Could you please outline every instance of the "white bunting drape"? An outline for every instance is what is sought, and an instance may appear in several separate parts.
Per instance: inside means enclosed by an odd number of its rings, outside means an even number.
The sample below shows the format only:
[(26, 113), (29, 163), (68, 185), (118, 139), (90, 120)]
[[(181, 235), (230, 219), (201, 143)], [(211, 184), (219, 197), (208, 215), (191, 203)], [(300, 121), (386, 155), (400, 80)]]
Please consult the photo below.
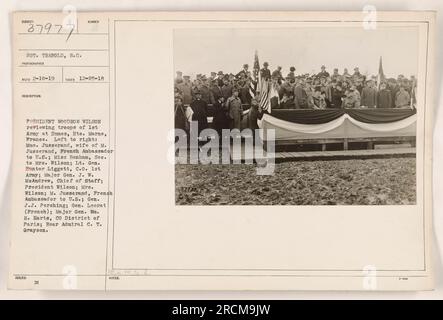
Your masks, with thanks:
[(348, 121), (352, 124), (370, 135), (371, 132), (378, 136), (385, 133), (388, 135), (393, 134), (412, 125), (415, 125), (417, 118), (416, 114), (413, 115), (405, 119), (388, 123), (365, 123), (354, 119), (347, 114), (345, 114), (334, 120), (323, 124), (300, 124), (287, 121), (276, 118), (268, 114), (264, 114), (261, 120), (258, 121), (259, 128), (264, 129), (276, 129), (277, 131), (276, 137), (278, 140), (278, 130), (283, 130), (287, 132), (291, 132), (295, 135), (299, 134), (302, 135), (312, 134), (313, 135), (326, 134), (331, 131), (338, 128), (343, 125)]

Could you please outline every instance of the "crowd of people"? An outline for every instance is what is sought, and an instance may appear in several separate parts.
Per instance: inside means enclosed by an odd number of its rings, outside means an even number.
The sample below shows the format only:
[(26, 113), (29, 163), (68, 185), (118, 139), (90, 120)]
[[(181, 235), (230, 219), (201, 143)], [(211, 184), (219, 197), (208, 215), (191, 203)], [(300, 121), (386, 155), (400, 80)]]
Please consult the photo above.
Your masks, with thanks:
[[(284, 76), (282, 69), (279, 65), (272, 73), (269, 68), (269, 64), (265, 62), (259, 72), (262, 78), (271, 81), (279, 97), (271, 101), (271, 109), (316, 109), (339, 108), (415, 108), (415, 96), (416, 80), (414, 76), (407, 77), (400, 75), (396, 78), (386, 78), (382, 75), (366, 76), (361, 73), (357, 66), (354, 71), (351, 75), (346, 68), (341, 74), (336, 67), (330, 75), (325, 66), (321, 66), (321, 71), (315, 74), (302, 74), (296, 75), (296, 67), (290, 67), (288, 75)], [(251, 84), (255, 78), (246, 63), (238, 74), (218, 72), (213, 72), (208, 76), (198, 73), (193, 80), (187, 75), (177, 72), (174, 88), (175, 94), (175, 105), (176, 127), (188, 126), (183, 121), (191, 117), (198, 122), (200, 129), (207, 128), (207, 115), (214, 116), (214, 127), (240, 128), (240, 123), (244, 109), (249, 109), (253, 112), (260, 113), (258, 102), (258, 96), (251, 95)], [(254, 128), (257, 123), (251, 123), (249, 127)]]

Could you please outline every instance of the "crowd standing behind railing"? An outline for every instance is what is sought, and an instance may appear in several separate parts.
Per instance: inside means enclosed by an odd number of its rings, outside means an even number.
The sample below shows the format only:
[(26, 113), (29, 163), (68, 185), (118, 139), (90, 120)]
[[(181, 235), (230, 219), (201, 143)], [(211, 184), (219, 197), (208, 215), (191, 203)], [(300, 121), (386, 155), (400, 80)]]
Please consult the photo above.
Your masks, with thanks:
[[(400, 74), (397, 78), (386, 78), (382, 75), (364, 76), (357, 66), (351, 75), (346, 68), (341, 75), (336, 67), (330, 75), (325, 66), (321, 66), (321, 71), (316, 74), (295, 75), (296, 67), (290, 67), (288, 75), (284, 77), (280, 65), (272, 74), (266, 61), (260, 71), (260, 76), (272, 82), (278, 92), (278, 99), (271, 100), (271, 109), (317, 109), (340, 108), (415, 108), (416, 77), (411, 75), (409, 79)], [(246, 63), (242, 70), (236, 74), (219, 72), (213, 72), (208, 76), (199, 73), (192, 81), (189, 76), (177, 71), (174, 88), (176, 127), (187, 129), (189, 119), (198, 121), (200, 131), (208, 126), (207, 119), (208, 113), (214, 117), (214, 127), (219, 128), (240, 128), (240, 123), (244, 108), (253, 113), (259, 113), (257, 99), (251, 95), (251, 82), (254, 83), (253, 76)], [(255, 128), (257, 123), (251, 123), (251, 128)], [(249, 118), (257, 119), (254, 114)]]

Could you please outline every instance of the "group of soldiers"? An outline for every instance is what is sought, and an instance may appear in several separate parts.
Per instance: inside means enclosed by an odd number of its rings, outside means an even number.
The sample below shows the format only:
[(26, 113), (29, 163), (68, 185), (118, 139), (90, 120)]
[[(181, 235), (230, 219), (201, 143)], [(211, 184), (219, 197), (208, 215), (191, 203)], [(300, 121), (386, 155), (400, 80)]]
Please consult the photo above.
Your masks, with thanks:
[[(357, 66), (351, 75), (346, 68), (341, 75), (336, 67), (331, 75), (323, 64), (320, 73), (295, 75), (296, 67), (290, 67), (288, 75), (284, 77), (280, 65), (272, 72), (269, 68), (269, 64), (265, 62), (259, 72), (261, 78), (270, 81), (278, 93), (278, 99), (271, 100), (271, 109), (316, 109), (339, 108), (396, 108), (415, 107), (415, 96), (416, 80), (413, 75), (409, 79), (400, 74), (397, 79), (373, 76), (367, 77), (361, 73)], [(212, 72), (209, 76), (198, 74), (194, 80), (178, 71), (175, 80), (175, 104), (176, 126), (182, 128), (187, 126), (186, 119), (198, 120), (199, 132), (208, 126), (207, 120), (208, 112), (214, 115), (214, 128), (240, 128), (241, 117), (244, 109), (250, 109), (251, 114), (250, 119), (256, 118), (255, 114), (260, 112), (256, 98), (251, 95), (251, 83), (254, 78), (246, 63), (242, 70), (236, 74), (219, 72)], [(256, 128), (256, 123), (250, 123), (251, 128)]]

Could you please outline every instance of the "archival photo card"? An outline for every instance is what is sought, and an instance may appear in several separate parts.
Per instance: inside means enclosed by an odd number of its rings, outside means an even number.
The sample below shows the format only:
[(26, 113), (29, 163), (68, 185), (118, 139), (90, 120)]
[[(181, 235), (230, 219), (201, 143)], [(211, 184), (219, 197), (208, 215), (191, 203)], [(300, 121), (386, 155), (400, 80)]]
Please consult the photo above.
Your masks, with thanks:
[(394, 12), (72, 12), (16, 12), (13, 17), (14, 146), (12, 176), (12, 211), (9, 288), (13, 289), (146, 290), (428, 290), (433, 288), (432, 231), (432, 140), (434, 103), (435, 13), (414, 11)]

